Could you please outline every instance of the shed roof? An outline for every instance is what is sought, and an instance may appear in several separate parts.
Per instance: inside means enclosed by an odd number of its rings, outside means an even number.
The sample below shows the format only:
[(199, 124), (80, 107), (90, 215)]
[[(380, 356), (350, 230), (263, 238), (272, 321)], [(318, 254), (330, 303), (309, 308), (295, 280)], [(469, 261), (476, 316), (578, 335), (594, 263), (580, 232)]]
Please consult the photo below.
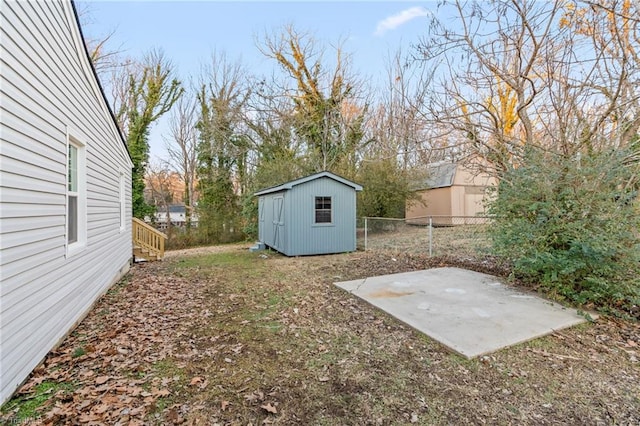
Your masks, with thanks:
[(427, 171), (428, 175), (426, 179), (416, 185), (418, 190), (423, 189), (431, 189), (449, 187), (453, 185), (458, 164), (449, 162), (438, 162), (430, 165)]
[(361, 191), (363, 189), (361, 185), (357, 184), (330, 172), (324, 171), (284, 183), (279, 185), (264, 189), (255, 193), (255, 196), (265, 195), (271, 193), (278, 192), (291, 189), (295, 186), (314, 180), (325, 177), (329, 178), (352, 188), (357, 191)]

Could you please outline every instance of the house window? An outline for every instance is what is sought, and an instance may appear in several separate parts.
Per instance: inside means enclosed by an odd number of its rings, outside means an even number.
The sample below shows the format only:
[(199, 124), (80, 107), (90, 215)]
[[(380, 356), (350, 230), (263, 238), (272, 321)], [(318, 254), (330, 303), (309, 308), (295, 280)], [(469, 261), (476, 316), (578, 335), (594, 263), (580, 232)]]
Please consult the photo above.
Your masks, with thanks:
[(332, 201), (331, 197), (323, 196), (315, 197), (315, 224), (328, 223), (332, 223)]
[(75, 139), (68, 137), (67, 180), (67, 254), (71, 254), (74, 251), (86, 245), (86, 188), (85, 165), (85, 147)]
[(68, 244), (72, 244), (77, 242), (78, 234), (78, 147), (71, 144), (68, 145), (68, 168), (67, 215), (68, 225), (67, 240)]
[(119, 199), (120, 221), (120, 231), (124, 231), (126, 226), (126, 186), (125, 173), (120, 170), (119, 177)]

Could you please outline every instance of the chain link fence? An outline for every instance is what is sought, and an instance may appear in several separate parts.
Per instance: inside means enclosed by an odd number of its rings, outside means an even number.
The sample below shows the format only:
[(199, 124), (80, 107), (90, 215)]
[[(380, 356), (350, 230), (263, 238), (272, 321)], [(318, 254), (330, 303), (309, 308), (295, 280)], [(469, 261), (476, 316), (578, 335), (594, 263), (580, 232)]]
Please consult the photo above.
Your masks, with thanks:
[(490, 240), (487, 232), (491, 222), (491, 218), (482, 216), (427, 216), (408, 219), (374, 218), (366, 217), (358, 219), (358, 249), (369, 251), (381, 250), (396, 252), (427, 254), (431, 256), (452, 255), (471, 255), (475, 256), (488, 254), (490, 250)]

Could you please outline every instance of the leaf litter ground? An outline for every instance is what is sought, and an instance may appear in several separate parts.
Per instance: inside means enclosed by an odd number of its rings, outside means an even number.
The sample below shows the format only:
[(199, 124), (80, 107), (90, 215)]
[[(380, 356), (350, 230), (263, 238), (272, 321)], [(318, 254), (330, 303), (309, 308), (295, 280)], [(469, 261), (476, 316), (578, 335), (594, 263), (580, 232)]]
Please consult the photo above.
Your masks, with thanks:
[(227, 246), (173, 252), (162, 262), (135, 265), (128, 276), (110, 290), (74, 331), (45, 361), (4, 407), (0, 419), (6, 423), (77, 424), (186, 424), (190, 425), (333, 424), (640, 424), (640, 324), (605, 318), (470, 361), (458, 356), (425, 336), (332, 285), (336, 281), (443, 266), (458, 266), (498, 274), (506, 272), (486, 260), (423, 257), (380, 252), (296, 258), (287, 258), (271, 252), (249, 253), (244, 246)]

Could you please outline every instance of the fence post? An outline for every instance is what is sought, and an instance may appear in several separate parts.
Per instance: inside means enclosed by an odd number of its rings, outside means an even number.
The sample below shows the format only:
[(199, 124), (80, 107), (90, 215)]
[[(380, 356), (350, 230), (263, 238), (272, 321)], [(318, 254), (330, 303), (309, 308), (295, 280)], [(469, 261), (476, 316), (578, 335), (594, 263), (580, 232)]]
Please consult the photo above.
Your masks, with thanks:
[(367, 251), (367, 240), (368, 234), (367, 221), (367, 217), (364, 217), (364, 251)]
[(432, 255), (432, 239), (433, 235), (432, 228), (432, 218), (430, 215), (429, 220), (429, 257), (433, 256)]

